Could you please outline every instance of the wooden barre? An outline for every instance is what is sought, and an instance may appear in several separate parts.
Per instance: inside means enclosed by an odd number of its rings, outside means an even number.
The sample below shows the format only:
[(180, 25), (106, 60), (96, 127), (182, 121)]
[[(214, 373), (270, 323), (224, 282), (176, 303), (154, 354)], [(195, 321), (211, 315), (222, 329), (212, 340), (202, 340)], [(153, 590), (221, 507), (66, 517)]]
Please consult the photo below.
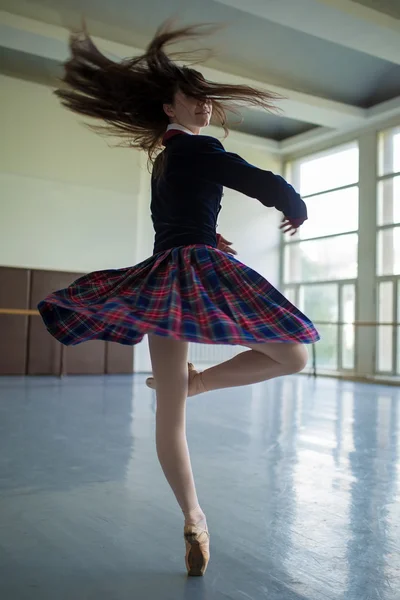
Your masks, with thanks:
[(311, 319), (312, 322), (317, 325), (326, 325), (349, 326), (353, 326), (357, 327), (358, 326), (364, 327), (375, 326), (400, 326), (400, 322), (384, 322), (366, 321), (344, 322), (340, 322), (320, 321)]
[(40, 314), (38, 310), (24, 309), (6, 309), (0, 308), (0, 314), (13, 315), (32, 316), (36, 316)]
[[(400, 322), (380, 322), (370, 321), (343, 322), (336, 322), (324, 321), (312, 320), (313, 323), (317, 325), (324, 325), (347, 326), (363, 327), (376, 326), (387, 326), (400, 327)], [(6, 309), (0, 308), (0, 314), (10, 315), (33, 316), (37, 316), (40, 314), (38, 310), (26, 309)]]
[[(313, 323), (319, 325), (353, 326), (400, 326), (400, 322), (377, 322), (373, 321), (339, 322), (312, 320)], [(26, 309), (4, 309), (0, 308), (0, 314), (12, 315), (33, 316), (37, 316), (40, 314), (38, 310)]]

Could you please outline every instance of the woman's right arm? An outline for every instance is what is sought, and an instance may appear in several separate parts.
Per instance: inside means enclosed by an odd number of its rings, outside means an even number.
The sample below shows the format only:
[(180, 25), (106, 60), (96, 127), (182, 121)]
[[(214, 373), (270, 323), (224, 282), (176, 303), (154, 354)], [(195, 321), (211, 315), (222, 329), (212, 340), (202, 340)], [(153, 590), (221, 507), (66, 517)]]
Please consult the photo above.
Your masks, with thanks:
[(217, 139), (206, 136), (197, 136), (195, 149), (196, 175), (202, 178), (235, 190), (258, 200), (267, 207), (273, 207), (282, 212), (288, 221), (295, 223), (298, 228), (307, 218), (307, 209), (305, 203), (291, 185), (280, 176), (256, 167), (252, 165), (236, 154), (227, 152)]

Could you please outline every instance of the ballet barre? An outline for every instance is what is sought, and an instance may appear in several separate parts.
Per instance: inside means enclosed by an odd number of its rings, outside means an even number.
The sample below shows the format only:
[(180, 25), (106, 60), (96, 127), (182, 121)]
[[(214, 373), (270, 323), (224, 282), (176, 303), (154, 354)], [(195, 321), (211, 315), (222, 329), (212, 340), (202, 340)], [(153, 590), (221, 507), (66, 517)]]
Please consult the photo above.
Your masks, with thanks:
[[(389, 327), (400, 327), (400, 322), (388, 322), (366, 321), (339, 321), (333, 322), (320, 320), (316, 320), (312, 322), (318, 326), (320, 325), (358, 327), (378, 327), (382, 326)], [(39, 311), (34, 309), (20, 309), (0, 308), (0, 315), (18, 316), (40, 316)], [(62, 344), (61, 349), (60, 363), (58, 376), (61, 377), (65, 374), (66, 361), (65, 346)], [(316, 349), (316, 345), (312, 343), (312, 370), (311, 375), (317, 378)]]
[(24, 309), (6, 309), (0, 308), (0, 314), (13, 315), (34, 316), (38, 315), (40, 314), (38, 310)]
[[(384, 321), (380, 322), (374, 321), (339, 321), (331, 322), (333, 321), (311, 320), (316, 325), (322, 325), (345, 326), (353, 326), (357, 327), (360, 326), (364, 327), (373, 326), (400, 326), (400, 322), (389, 322)], [(0, 314), (12, 315), (33, 316), (39, 316), (40, 314), (38, 310), (34, 309), (18, 309), (0, 308)]]
[[(313, 320), (313, 324), (317, 326), (322, 325), (347, 327), (382, 327), (380, 326), (389, 327), (400, 327), (400, 322), (394, 322), (386, 321), (382, 322), (374, 321), (339, 321), (331, 322), (333, 321)], [(310, 374), (314, 377), (317, 377), (317, 368), (316, 345), (312, 343), (312, 370)]]
[(346, 326), (356, 326), (354, 327), (360, 326), (364, 327), (373, 326), (400, 326), (400, 322), (390, 322), (382, 321), (384, 322), (366, 321), (334, 321), (336, 322), (328, 321), (312, 320), (313, 323), (317, 325), (323, 325)]

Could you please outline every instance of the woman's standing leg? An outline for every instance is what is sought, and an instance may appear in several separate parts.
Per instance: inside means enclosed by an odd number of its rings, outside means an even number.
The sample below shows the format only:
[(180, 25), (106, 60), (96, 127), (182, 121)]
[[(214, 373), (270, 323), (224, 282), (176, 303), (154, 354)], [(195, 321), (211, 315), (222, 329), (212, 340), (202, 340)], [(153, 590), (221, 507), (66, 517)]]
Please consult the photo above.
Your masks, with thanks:
[(199, 504), (195, 486), (186, 437), (186, 402), (188, 391), (188, 372), (187, 365), (188, 343), (151, 335), (149, 339), (149, 343), (153, 372), (157, 379), (156, 440), (158, 458), (168, 481), (184, 514), (185, 522), (186, 567), (189, 576), (199, 576), (204, 575), (209, 559), (209, 537), (205, 516)]
[(154, 376), (157, 380), (156, 439), (157, 452), (160, 463), (167, 479), (185, 516), (185, 525), (194, 525), (200, 523), (202, 527), (206, 527), (205, 516), (199, 505), (193, 475), (186, 436), (186, 402), (188, 391), (188, 370), (187, 365), (188, 343), (154, 335), (149, 335), (149, 346)]

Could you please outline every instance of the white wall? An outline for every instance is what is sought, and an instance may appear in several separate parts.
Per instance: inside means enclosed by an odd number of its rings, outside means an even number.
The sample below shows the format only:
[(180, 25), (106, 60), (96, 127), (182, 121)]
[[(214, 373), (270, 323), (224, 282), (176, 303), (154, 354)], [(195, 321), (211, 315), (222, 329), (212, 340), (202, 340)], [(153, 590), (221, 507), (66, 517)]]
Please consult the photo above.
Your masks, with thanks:
[(14, 174), (0, 173), (0, 185), (6, 201), (1, 203), (0, 248), (1, 263), (5, 265), (56, 270), (88, 272), (99, 269), (126, 266), (135, 261), (136, 241), (135, 227), (137, 207), (131, 195), (105, 189)]
[[(14, 78), (0, 76), (0, 131), (3, 142), (0, 151), (0, 265), (85, 272), (106, 268), (118, 268), (137, 263), (152, 254), (153, 232), (149, 214), (150, 182), (145, 157), (132, 149), (111, 147), (113, 142), (95, 134), (82, 125), (79, 118), (62, 108), (48, 87)], [(232, 241), (239, 254), (238, 258), (277, 284), (279, 277), (279, 213), (262, 207), (261, 203), (226, 189), (219, 221), (219, 232)], [(252, 146), (251, 139), (233, 135), (223, 142), (227, 149), (238, 153), (257, 166), (279, 172), (281, 163), (271, 155)], [(151, 370), (146, 343), (136, 348), (136, 370)]]
[(0, 107), (0, 126), (2, 141), (0, 160), (1, 209), (0, 217), (0, 263), (8, 266), (83, 271), (128, 265), (136, 260), (136, 229), (141, 181), (144, 172), (139, 152), (118, 148), (109, 149), (110, 142), (96, 135), (81, 125), (76, 117), (61, 107), (48, 87), (8, 77), (0, 77), (1, 94)]

